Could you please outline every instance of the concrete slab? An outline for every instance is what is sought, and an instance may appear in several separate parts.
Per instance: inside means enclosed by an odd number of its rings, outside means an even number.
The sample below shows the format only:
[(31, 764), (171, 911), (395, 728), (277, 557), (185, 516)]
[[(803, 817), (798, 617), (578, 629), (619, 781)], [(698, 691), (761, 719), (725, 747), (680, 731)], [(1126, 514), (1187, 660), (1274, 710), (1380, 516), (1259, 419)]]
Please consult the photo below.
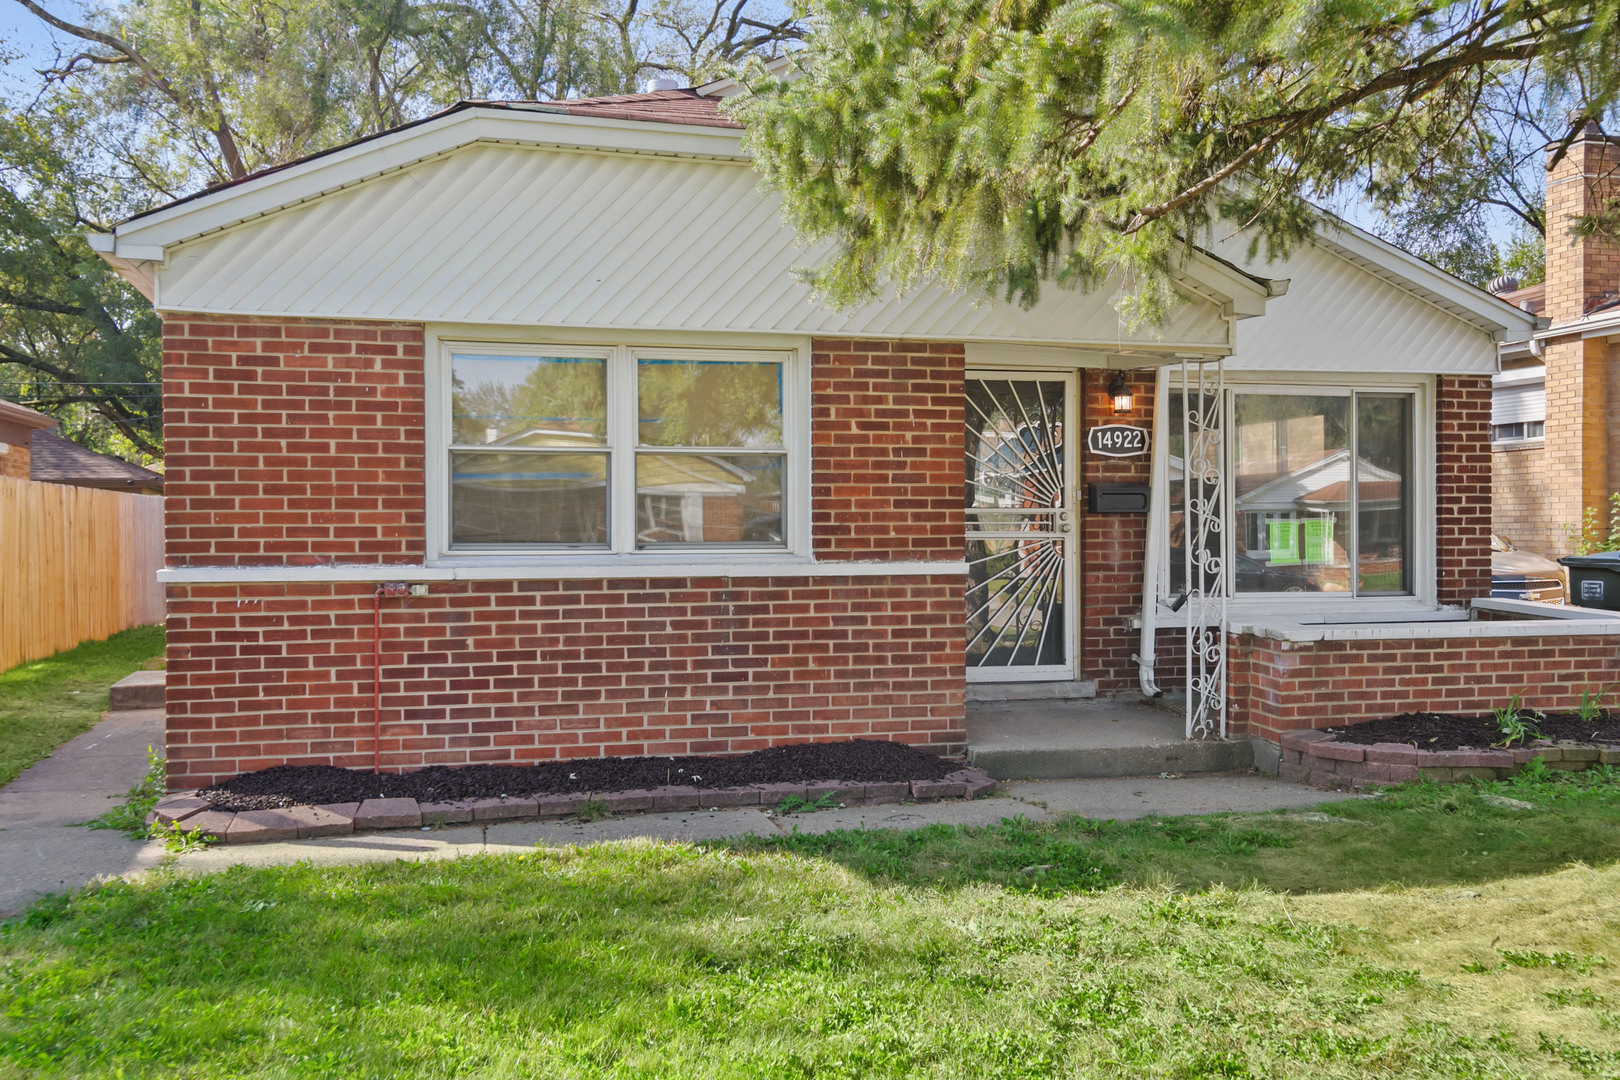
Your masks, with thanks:
[(110, 708), (114, 711), (129, 711), (165, 708), (165, 671), (137, 671), (118, 681), (110, 688)]
[(343, 865), (394, 860), (427, 861), (481, 853), (515, 853), (533, 849), (535, 845), (560, 846), (639, 838), (686, 842), (750, 835), (762, 836), (778, 833), (777, 827), (758, 809), (727, 810), (641, 815), (590, 822), (562, 822), (531, 819), (422, 829), (414, 832), (398, 831), (248, 845), (213, 847), (179, 856), (175, 866), (183, 872), (208, 873), (236, 865), (277, 866), (307, 860), (318, 865)]
[(31, 766), (0, 792), (0, 916), (16, 914), (44, 894), (72, 890), (98, 879), (140, 871), (156, 865), (164, 852), (160, 843), (137, 843), (114, 831), (74, 827), (74, 823), (94, 818), (116, 803), (146, 774), (148, 747), (163, 747), (163, 713), (160, 709), (110, 713), (91, 730), (59, 747), (52, 756)]
[(1298, 808), (1365, 797), (1348, 793), (1326, 791), (1250, 773), (1224, 776), (1190, 776), (1174, 780), (1155, 777), (1119, 778), (1003, 783), (1002, 791), (1015, 799), (1040, 806), (1059, 814), (1074, 814), (1095, 819), (1129, 820), (1153, 814), (1164, 816), (1197, 815), (1226, 812), (1257, 813)]
[(1000, 780), (1091, 778), (1154, 775), (1161, 773), (1220, 773), (1246, 770), (1253, 764), (1253, 751), (1247, 740), (1186, 740), (1181, 716), (1146, 705), (1108, 701), (1070, 701), (971, 702), (967, 715), (968, 760)]
[(933, 824), (966, 825), (995, 825), (1008, 818), (1022, 818), (1034, 821), (1051, 821), (1056, 815), (1040, 807), (1011, 798), (989, 797), (971, 801), (858, 807), (787, 816), (775, 819), (781, 831), (815, 835), (846, 829), (917, 829)]

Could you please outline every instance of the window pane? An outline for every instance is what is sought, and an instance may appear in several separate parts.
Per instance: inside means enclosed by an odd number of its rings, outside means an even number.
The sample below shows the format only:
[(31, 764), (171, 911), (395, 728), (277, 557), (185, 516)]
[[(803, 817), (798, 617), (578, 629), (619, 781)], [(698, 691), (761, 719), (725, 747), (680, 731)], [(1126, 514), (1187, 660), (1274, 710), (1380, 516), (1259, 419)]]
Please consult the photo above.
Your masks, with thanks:
[(452, 544), (605, 544), (607, 540), (607, 454), (595, 453), (514, 453), (452, 452)]
[(638, 361), (639, 444), (653, 446), (776, 448), (782, 447), (782, 366), (775, 362), (685, 361), (646, 359)]
[(1349, 424), (1352, 404), (1349, 397), (1255, 394), (1235, 394), (1233, 426), (1236, 561), (1234, 579), (1236, 593), (1301, 592), (1345, 592), (1351, 588), (1348, 556), (1351, 485)]
[(669, 543), (783, 544), (782, 485), (784, 457), (777, 455), (639, 454), (637, 458), (637, 547)]
[[(1185, 591), (1188, 518), (1185, 505), (1188, 465), (1183, 427), (1183, 414), (1187, 400), (1180, 391), (1170, 393), (1167, 413), (1169, 504), (1168, 524), (1169, 544), (1168, 572), (1171, 593), (1178, 594)], [(1201, 478), (1193, 482), (1194, 496), (1207, 502), (1221, 495), (1217, 485), (1225, 463), (1217, 431), (1194, 431), (1192, 468), (1201, 472)], [(1194, 578), (1206, 594), (1216, 591), (1215, 574), (1224, 561), (1220, 553), (1225, 540), (1220, 532), (1212, 530), (1193, 537)], [(1224, 425), (1218, 414), (1221, 406), (1211, 395), (1194, 395), (1191, 400), (1206, 415)]]
[(599, 358), (536, 357), (465, 354), (452, 356), (452, 440), (457, 445), (556, 447), (602, 445), (606, 438), (606, 362)]
[(1404, 593), (1410, 591), (1409, 539), (1411, 524), (1409, 508), (1410, 442), (1412, 399), (1405, 395), (1357, 395), (1357, 588), (1360, 593)]

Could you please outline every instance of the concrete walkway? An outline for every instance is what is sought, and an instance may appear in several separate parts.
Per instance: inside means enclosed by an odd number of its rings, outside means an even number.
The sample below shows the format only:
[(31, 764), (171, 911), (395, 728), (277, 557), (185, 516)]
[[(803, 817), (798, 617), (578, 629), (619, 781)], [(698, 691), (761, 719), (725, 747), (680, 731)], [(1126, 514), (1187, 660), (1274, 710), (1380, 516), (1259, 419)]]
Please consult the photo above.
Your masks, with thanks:
[[(1044, 822), (1069, 813), (1100, 819), (1293, 809), (1356, 796), (1326, 792), (1250, 773), (1176, 778), (1081, 779), (1005, 783), (1002, 794), (973, 801), (867, 806), (780, 817), (753, 808), (624, 816), (594, 822), (526, 821), (380, 832), (275, 843), (219, 846), (179, 856), (174, 863), (183, 872), (206, 873), (236, 865), (271, 866), (307, 861), (320, 865), (451, 858), (481, 852), (518, 852), (542, 845), (586, 844), (632, 838), (690, 841), (799, 832), (816, 834), (843, 829), (913, 829), (936, 823), (986, 825), (1014, 817)], [(0, 916), (18, 913), (43, 894), (75, 889), (99, 879), (144, 873), (167, 856), (159, 842), (135, 843), (117, 832), (73, 827), (112, 806), (146, 772), (146, 747), (161, 745), (162, 715), (160, 709), (111, 713), (95, 729), (67, 743), (0, 792)]]
[(31, 766), (0, 792), (0, 916), (16, 914), (44, 894), (75, 889), (100, 878), (142, 871), (156, 865), (164, 851), (159, 843), (135, 843), (116, 831), (73, 827), (117, 805), (148, 769), (147, 748), (163, 746), (163, 711), (157, 709), (110, 713), (90, 731), (67, 742), (47, 758)]
[(202, 874), (235, 865), (274, 866), (305, 860), (324, 865), (396, 860), (424, 861), (484, 852), (521, 852), (537, 845), (556, 846), (636, 838), (691, 841), (799, 833), (818, 834), (845, 829), (916, 829), (932, 824), (993, 825), (1011, 817), (1043, 822), (1068, 814), (1124, 820), (1154, 814), (1179, 815), (1295, 809), (1359, 796), (1327, 792), (1252, 774), (1163, 779), (1155, 778), (1045, 781), (1003, 784), (1004, 794), (972, 801), (857, 807), (773, 818), (757, 808), (639, 815), (593, 822), (515, 822), (391, 831), (261, 844), (218, 846), (179, 857), (178, 867)]

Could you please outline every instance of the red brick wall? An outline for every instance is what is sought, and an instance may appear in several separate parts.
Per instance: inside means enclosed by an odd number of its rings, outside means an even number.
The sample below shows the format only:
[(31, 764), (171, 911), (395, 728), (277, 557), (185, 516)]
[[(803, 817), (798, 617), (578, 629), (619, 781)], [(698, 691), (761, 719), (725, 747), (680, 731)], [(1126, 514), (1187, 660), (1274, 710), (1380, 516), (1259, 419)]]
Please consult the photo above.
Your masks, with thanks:
[[(741, 752), (772, 745), (854, 737), (893, 739), (947, 754), (964, 750), (962, 584), (954, 578), (797, 578), (436, 583), (427, 597), (383, 600), (383, 768), (617, 755)], [(171, 787), (188, 788), (277, 763), (322, 763), (369, 768), (372, 760), (371, 585), (169, 586), (168, 751)]]
[(1542, 710), (1566, 709), (1578, 705), (1582, 691), (1620, 681), (1620, 645), (1613, 637), (1561, 636), (1510, 638), (1447, 638), (1362, 642), (1286, 643), (1245, 635), (1232, 637), (1231, 680), (1233, 728), (1276, 741), (1284, 731), (1321, 728), (1413, 711), (1437, 711), (1478, 714), (1507, 703), (1514, 693), (1523, 693), (1525, 705)]
[(1491, 384), (1488, 378), (1441, 377), (1437, 381), (1436, 449), (1438, 466), (1436, 472), (1437, 585), (1439, 603), (1464, 606), (1472, 599), (1490, 595), (1490, 538), (1492, 511), (1492, 455), (1490, 446)]
[(958, 561), (963, 557), (964, 531), (964, 349), (960, 344), (816, 339), (812, 349), (813, 543), (817, 559), (867, 561), (905, 560)]
[(167, 563), (172, 566), (360, 563), (420, 563), (424, 553), (423, 402), (423, 336), (421, 326), (176, 315), (164, 322)]
[[(1081, 505), (1081, 666), (1086, 678), (1096, 679), (1101, 694), (1131, 691), (1138, 688), (1138, 665), (1130, 658), (1141, 649), (1140, 629), (1130, 625), (1142, 607), (1143, 567), (1146, 548), (1147, 514), (1091, 514)], [(1116, 458), (1089, 455), (1085, 449), (1085, 433), (1097, 425), (1124, 423), (1151, 429), (1153, 422), (1155, 375), (1152, 371), (1126, 373), (1136, 403), (1131, 417), (1115, 417), (1107, 388), (1117, 373), (1102, 369), (1081, 371), (1079, 392), (1082, 418), (1080, 437), (1081, 474), (1080, 499), (1085, 499), (1091, 483), (1150, 483), (1151, 456)], [(1179, 672), (1179, 645), (1172, 656), (1161, 633), (1159, 653), (1162, 670), (1173, 660)]]

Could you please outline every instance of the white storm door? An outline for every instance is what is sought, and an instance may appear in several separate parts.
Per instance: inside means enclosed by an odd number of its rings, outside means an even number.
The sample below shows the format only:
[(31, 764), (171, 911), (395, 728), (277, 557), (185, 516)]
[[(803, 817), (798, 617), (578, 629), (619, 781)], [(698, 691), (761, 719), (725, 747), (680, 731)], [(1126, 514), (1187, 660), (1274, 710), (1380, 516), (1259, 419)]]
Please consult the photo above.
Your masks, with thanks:
[(1072, 373), (967, 372), (965, 416), (966, 432), (966, 668), (968, 681), (1072, 680), (1076, 671), (1076, 511), (1073, 504), (1075, 379)]

